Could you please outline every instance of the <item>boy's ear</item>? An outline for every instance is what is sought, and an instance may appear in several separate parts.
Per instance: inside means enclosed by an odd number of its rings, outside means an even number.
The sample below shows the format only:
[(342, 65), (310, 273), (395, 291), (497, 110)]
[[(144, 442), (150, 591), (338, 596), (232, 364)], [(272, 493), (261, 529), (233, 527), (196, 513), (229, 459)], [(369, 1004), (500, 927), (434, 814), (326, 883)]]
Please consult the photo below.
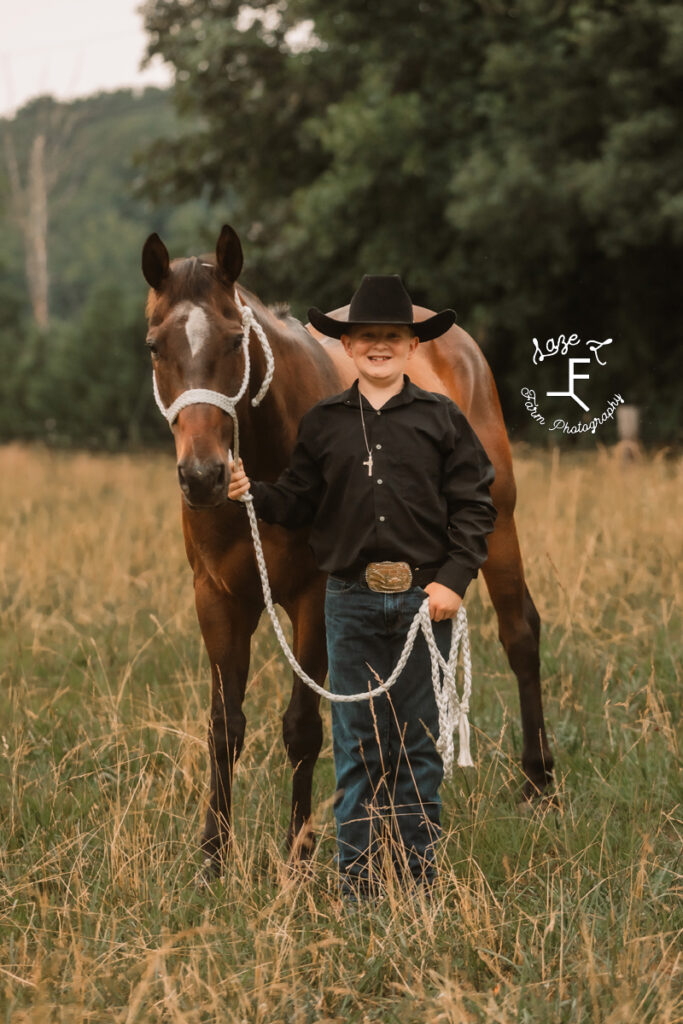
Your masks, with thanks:
[(350, 344), (351, 340), (350, 335), (346, 334), (342, 334), (340, 338), (344, 349), (347, 355), (351, 358), (351, 351)]

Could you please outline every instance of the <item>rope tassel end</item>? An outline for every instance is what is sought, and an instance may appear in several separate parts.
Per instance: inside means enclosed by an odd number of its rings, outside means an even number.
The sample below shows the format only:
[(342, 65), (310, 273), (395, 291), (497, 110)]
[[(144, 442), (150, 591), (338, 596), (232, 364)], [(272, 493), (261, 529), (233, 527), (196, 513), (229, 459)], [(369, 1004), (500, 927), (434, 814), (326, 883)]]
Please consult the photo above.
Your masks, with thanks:
[(471, 756), (470, 747), (470, 727), (468, 717), (466, 711), (461, 708), (459, 715), (459, 746), (458, 767), (474, 767), (474, 763)]

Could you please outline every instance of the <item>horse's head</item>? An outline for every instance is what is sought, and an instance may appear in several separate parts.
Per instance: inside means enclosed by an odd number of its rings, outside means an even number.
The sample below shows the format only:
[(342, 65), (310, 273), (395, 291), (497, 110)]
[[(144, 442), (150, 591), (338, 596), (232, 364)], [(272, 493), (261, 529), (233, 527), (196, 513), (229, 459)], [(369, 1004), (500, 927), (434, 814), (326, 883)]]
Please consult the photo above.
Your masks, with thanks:
[(150, 351), (160, 401), (169, 412), (176, 446), (178, 479), (186, 502), (192, 507), (207, 507), (221, 504), (226, 500), (229, 475), (228, 452), (233, 442), (233, 420), (214, 404), (189, 404), (174, 415), (172, 405), (183, 393), (201, 388), (229, 396), (237, 394), (243, 381), (244, 365), (242, 317), (237, 305), (235, 285), (243, 264), (242, 248), (236, 231), (224, 225), (217, 243), (215, 258), (207, 257), (170, 260), (167, 249), (156, 233), (149, 236), (142, 250), (142, 272), (151, 289), (147, 304), (148, 330), (146, 343)]

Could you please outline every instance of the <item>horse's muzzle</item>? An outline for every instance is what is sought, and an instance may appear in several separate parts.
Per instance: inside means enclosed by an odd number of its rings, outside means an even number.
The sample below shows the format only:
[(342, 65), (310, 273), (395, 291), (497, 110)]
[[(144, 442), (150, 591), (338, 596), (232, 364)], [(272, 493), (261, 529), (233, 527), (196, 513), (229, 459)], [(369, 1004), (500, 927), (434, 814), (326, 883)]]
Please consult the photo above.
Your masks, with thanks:
[(226, 464), (219, 459), (201, 461), (195, 458), (188, 458), (178, 462), (177, 469), (180, 487), (188, 503), (192, 506), (214, 506), (223, 503), (227, 498), (227, 471)]

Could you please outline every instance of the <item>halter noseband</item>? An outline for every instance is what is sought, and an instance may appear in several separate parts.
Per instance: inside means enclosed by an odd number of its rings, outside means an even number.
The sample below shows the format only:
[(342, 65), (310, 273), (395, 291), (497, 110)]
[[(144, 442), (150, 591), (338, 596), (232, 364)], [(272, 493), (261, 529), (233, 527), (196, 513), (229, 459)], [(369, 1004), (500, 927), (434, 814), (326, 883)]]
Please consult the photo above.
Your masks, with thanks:
[(265, 332), (255, 318), (252, 309), (241, 301), (235, 290), (235, 302), (241, 314), (243, 335), (241, 348), (244, 356), (244, 369), (242, 382), (238, 392), (232, 397), (210, 389), (200, 388), (192, 388), (181, 393), (168, 408), (164, 406), (159, 393), (155, 370), (153, 370), (153, 392), (157, 406), (171, 427), (182, 409), (194, 404), (210, 404), (218, 407), (233, 418), (234, 430), (234, 464), (238, 465), (239, 451), (239, 428), (236, 407), (246, 392), (250, 373), (249, 338), (251, 330), (255, 332), (261, 344), (266, 361), (266, 371), (263, 382), (258, 392), (251, 400), (251, 406), (258, 406), (267, 393), (274, 374), (274, 357)]

